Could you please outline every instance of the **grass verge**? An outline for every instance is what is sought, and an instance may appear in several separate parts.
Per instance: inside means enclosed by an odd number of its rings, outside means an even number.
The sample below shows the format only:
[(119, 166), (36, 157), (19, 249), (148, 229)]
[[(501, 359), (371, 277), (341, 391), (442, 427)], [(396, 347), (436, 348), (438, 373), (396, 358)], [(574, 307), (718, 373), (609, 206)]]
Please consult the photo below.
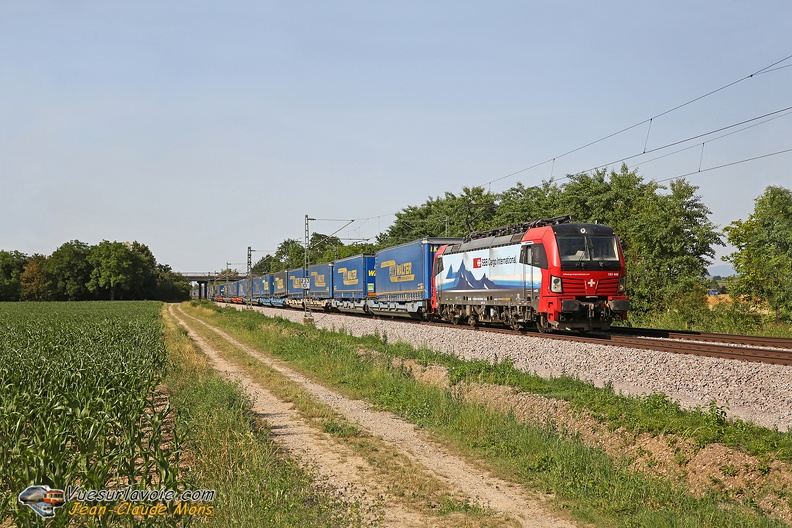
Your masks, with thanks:
[(494, 512), (464, 497), (455, 496), (446, 484), (431, 476), (402, 453), (380, 440), (373, 437), (330, 407), (320, 401), (289, 379), (202, 325), (188, 322), (189, 326), (227, 359), (243, 370), (247, 375), (280, 399), (291, 403), (311, 426), (333, 436), (337, 442), (345, 445), (368, 462), (369, 466), (376, 472), (379, 481), (388, 483), (388, 494), (407, 508), (418, 511), (422, 515), (435, 518), (433, 526), (480, 526), (503, 525), (503, 519), (491, 521), (490, 517)]
[(165, 381), (179, 424), (186, 429), (185, 460), (188, 467), (185, 478), (196, 488), (217, 490), (218, 494), (211, 514), (202, 518), (202, 524), (210, 526), (258, 527), (265, 526), (292, 527), (348, 527), (365, 526), (359, 503), (343, 501), (332, 489), (278, 449), (269, 436), (269, 432), (252, 414), (251, 405), (241, 386), (223, 380), (207, 365), (205, 356), (197, 350), (184, 329), (176, 325), (169, 315), (165, 314), (166, 323), (165, 342), (171, 361)]
[[(735, 501), (721, 493), (713, 493), (698, 499), (681, 486), (629, 470), (625, 462), (611, 460), (602, 450), (586, 446), (580, 440), (549, 427), (538, 427), (519, 423), (512, 414), (494, 411), (484, 406), (462, 401), (449, 391), (419, 384), (406, 369), (393, 368), (389, 357), (413, 358), (425, 363), (438, 363), (449, 367), (455, 381), (465, 380), (503, 384), (571, 401), (588, 408), (615, 409), (603, 414), (606, 420), (628, 420), (637, 428), (667, 427), (663, 425), (651, 426), (650, 416), (662, 425), (665, 421), (648, 410), (657, 406), (657, 412), (677, 415), (677, 409), (658, 404), (657, 398), (642, 404), (643, 399), (626, 398), (572, 379), (544, 380), (516, 370), (511, 365), (465, 362), (456, 358), (402, 345), (388, 345), (382, 335), (360, 338), (304, 327), (284, 320), (264, 318), (260, 313), (192, 306), (191, 312), (228, 331), (250, 345), (296, 365), (352, 397), (363, 398), (441, 436), (449, 445), (487, 463), (505, 477), (556, 495), (560, 507), (568, 509), (579, 519), (607, 526), (784, 526), (781, 522), (764, 516), (751, 501)], [(717, 410), (699, 411), (701, 419), (714, 421), (714, 438), (725, 438), (724, 433), (733, 427)], [(648, 405), (645, 419), (634, 417), (633, 405)], [(378, 350), (377, 356), (361, 356), (358, 352), (361, 347)], [(669, 426), (687, 431), (687, 427), (671, 420)], [(779, 449), (768, 443), (767, 452), (780, 453)], [(785, 442), (789, 435), (780, 435), (775, 440)]]

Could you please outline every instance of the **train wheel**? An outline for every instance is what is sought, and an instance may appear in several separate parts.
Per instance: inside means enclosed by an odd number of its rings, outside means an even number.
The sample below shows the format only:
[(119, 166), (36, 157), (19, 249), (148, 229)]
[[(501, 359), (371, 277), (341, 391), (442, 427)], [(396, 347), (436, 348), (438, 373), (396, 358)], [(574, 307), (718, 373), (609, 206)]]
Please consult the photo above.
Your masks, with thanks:
[(538, 331), (541, 333), (551, 333), (553, 330), (552, 326), (548, 322), (545, 314), (542, 314), (536, 323)]
[(501, 319), (502, 323), (513, 330), (518, 331), (522, 331), (524, 326), (523, 322), (518, 322), (516, 316), (511, 312), (507, 312), (502, 313)]

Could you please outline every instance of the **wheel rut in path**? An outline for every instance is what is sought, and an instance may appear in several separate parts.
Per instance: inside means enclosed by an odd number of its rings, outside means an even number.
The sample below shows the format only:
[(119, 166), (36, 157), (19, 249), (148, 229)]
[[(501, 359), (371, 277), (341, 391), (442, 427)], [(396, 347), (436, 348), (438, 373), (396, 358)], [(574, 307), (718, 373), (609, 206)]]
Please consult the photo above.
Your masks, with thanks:
[(383, 507), (381, 526), (453, 526), (441, 517), (425, 514), (397, 503), (406, 499), (389, 500), (386, 484), (369, 462), (346, 446), (332, 440), (331, 436), (309, 426), (290, 403), (284, 402), (255, 382), (237, 366), (223, 359), (218, 351), (192, 329), (184, 320), (206, 327), (234, 346), (294, 382), (314, 397), (411, 460), (429, 475), (444, 483), (459, 495), (503, 515), (489, 519), (490, 523), (500, 518), (503, 526), (515, 526), (538, 527), (571, 527), (576, 525), (568, 520), (553, 516), (537, 493), (532, 499), (519, 485), (496, 478), (461, 458), (448, 453), (424, 432), (393, 414), (373, 409), (364, 401), (349, 399), (315, 382), (288, 367), (284, 363), (255, 351), (223, 331), (183, 312), (180, 307), (170, 305), (169, 310), (209, 358), (214, 368), (230, 379), (239, 379), (255, 403), (254, 410), (272, 427), (272, 438), (290, 452), (309, 462), (337, 489), (353, 490), (351, 494), (365, 504), (379, 503)]

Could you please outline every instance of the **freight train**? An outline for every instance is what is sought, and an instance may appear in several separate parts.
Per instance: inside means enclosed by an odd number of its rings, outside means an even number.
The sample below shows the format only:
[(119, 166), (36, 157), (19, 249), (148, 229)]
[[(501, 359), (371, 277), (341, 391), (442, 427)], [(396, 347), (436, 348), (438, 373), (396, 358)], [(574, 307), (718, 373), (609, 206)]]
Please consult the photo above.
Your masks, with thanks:
[(569, 215), (530, 221), (472, 234), (465, 238), (425, 238), (380, 250), (373, 255), (360, 255), (238, 281), (209, 285), (208, 294), (214, 301), (243, 303), (249, 301), (259, 305), (321, 310), (444, 321), (456, 324), (496, 324), (518, 329), (589, 331), (609, 329), (613, 320), (626, 319), (629, 305), (626, 289), (624, 258), (618, 237), (610, 227), (598, 224), (575, 223)]

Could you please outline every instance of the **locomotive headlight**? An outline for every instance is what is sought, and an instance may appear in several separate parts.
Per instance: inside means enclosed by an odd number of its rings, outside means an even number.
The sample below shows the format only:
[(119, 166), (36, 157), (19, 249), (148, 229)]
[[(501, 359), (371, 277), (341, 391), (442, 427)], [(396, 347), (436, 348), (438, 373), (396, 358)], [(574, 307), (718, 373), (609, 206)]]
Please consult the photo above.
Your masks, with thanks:
[(626, 276), (623, 276), (619, 278), (618, 287), (618, 292), (623, 294), (626, 290)]
[(552, 276), (550, 278), (550, 288), (551, 292), (558, 293), (562, 293), (562, 280), (560, 277)]

